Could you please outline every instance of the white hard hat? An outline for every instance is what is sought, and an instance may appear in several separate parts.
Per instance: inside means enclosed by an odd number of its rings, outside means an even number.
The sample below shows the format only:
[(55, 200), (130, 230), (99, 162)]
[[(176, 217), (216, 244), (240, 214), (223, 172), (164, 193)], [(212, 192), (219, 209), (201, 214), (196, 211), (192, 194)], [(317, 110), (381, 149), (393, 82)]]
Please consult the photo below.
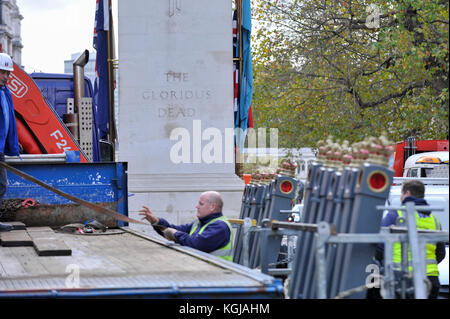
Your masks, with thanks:
[(14, 65), (13, 62), (11, 58), (8, 54), (4, 53), (0, 53), (0, 69), (2, 70), (11, 71), (15, 70), (13, 68)]

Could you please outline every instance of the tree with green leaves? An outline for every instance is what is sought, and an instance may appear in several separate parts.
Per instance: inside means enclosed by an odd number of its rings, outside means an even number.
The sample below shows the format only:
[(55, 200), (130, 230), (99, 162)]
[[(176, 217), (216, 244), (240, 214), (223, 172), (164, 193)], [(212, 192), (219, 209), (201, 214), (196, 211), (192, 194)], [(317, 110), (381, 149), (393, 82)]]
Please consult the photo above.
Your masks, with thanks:
[(253, 17), (257, 31), (253, 33), (254, 85), (253, 106), (256, 126), (279, 128), (279, 147), (314, 146), (317, 141), (329, 135), (352, 142), (359, 141), (368, 136), (378, 136), (386, 130), (391, 140), (398, 141), (414, 134), (419, 139), (448, 139), (449, 92), (448, 87), (449, 53), (449, 2), (445, 0), (362, 0), (355, 1), (349, 0), (253, 0)]

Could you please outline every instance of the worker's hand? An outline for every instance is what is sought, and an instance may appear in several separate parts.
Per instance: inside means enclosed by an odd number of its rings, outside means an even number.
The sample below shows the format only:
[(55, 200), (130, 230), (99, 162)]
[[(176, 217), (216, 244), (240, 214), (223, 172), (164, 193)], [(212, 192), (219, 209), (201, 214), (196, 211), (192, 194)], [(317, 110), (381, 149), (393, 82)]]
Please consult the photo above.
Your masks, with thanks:
[(177, 231), (176, 229), (172, 228), (166, 228), (163, 232), (165, 238), (172, 241), (176, 241), (175, 234)]
[(141, 220), (145, 219), (151, 223), (152, 224), (159, 224), (160, 219), (147, 207), (146, 206), (142, 206), (144, 207), (140, 210), (138, 211), (140, 212), (139, 215), (144, 216)]

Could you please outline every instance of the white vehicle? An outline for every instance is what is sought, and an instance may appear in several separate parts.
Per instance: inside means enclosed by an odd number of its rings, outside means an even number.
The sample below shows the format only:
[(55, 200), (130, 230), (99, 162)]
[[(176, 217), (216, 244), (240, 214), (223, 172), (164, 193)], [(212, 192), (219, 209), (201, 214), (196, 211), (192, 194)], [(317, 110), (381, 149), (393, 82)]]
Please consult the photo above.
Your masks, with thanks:
[(427, 152), (415, 154), (410, 156), (406, 161), (404, 167), (403, 177), (409, 177), (428, 178), (432, 177), (437, 178), (449, 178), (449, 152), (441, 151), (436, 152)]

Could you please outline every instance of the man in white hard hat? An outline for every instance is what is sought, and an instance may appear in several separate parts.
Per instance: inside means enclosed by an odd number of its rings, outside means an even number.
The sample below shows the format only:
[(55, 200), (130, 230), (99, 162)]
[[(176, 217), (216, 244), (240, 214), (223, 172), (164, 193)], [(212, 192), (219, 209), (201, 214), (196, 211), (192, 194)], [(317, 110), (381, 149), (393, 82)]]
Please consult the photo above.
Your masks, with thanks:
[[(10, 73), (13, 69), (13, 62), (10, 56), (4, 53), (0, 53), (0, 161), (5, 161), (5, 155), (12, 156), (19, 156), (19, 147), (13, 102), (10, 91), (6, 85), (9, 79)], [(4, 195), (6, 193), (7, 181), (6, 169), (0, 166), (0, 206)], [(12, 226), (8, 224), (0, 223), (0, 232), (12, 230)]]

